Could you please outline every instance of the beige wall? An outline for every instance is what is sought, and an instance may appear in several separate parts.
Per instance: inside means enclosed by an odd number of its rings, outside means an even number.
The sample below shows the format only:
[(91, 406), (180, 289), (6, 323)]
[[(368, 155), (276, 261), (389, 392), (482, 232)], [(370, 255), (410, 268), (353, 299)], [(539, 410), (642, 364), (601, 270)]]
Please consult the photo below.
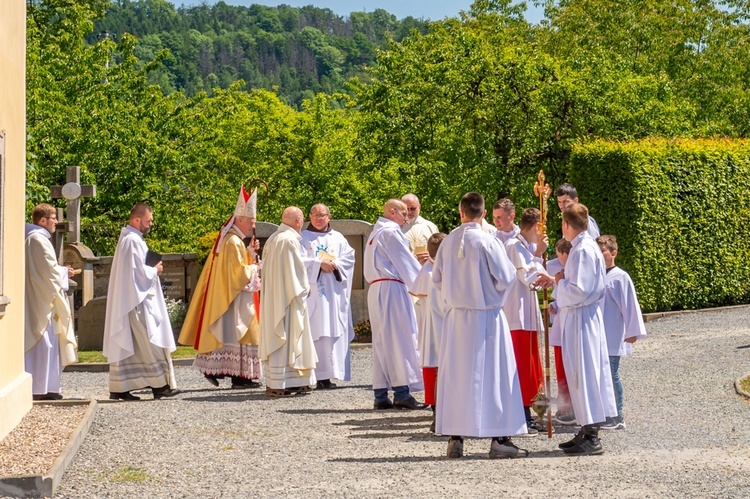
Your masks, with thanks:
[[(24, 326), (24, 254), (23, 250), (25, 214), (25, 12), (26, 0), (0, 0), (0, 132), (5, 131), (5, 169), (2, 184), (2, 206), (0, 210), (0, 249), (2, 261), (0, 265), (0, 313), (5, 312), (0, 319), (0, 438), (4, 438), (20, 421), (32, 406), (31, 377), (24, 372), (23, 330)], [(10, 298), (10, 303), (3, 307), (4, 298)]]

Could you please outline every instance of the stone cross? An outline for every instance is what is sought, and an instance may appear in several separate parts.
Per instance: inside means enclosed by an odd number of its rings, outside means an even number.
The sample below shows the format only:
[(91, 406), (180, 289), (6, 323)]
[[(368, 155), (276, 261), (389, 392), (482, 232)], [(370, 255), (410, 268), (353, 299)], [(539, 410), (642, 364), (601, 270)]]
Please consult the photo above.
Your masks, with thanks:
[(66, 209), (67, 221), (66, 227), (67, 239), (68, 244), (76, 244), (80, 243), (80, 197), (96, 197), (96, 185), (80, 185), (80, 166), (69, 166), (66, 170), (66, 183), (61, 186), (54, 186), (50, 188), (51, 196), (52, 199), (58, 199), (65, 198), (67, 201)]

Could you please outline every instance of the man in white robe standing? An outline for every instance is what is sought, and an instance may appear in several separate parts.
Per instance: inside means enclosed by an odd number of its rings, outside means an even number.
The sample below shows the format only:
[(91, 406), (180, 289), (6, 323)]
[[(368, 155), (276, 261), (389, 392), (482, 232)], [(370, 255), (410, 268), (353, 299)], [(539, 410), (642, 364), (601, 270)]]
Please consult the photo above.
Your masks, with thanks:
[(283, 211), (281, 225), (267, 241), (263, 249), (263, 262), (262, 271), (259, 357), (266, 367), (266, 395), (277, 397), (291, 396), (309, 391), (316, 384), (315, 369), (318, 361), (311, 331), (306, 301), (309, 293), (309, 283), (301, 252), (301, 230), (305, 217), (299, 208), (291, 206)]
[(498, 231), (494, 234), (503, 244), (509, 240), (517, 236), (520, 232), (519, 226), (514, 223), (515, 213), (515, 205), (509, 198), (503, 198), (494, 203), (493, 208), (493, 222)]
[(442, 295), (445, 311), (439, 356), (436, 433), (451, 435), (446, 453), (451, 459), (463, 456), (463, 436), (492, 437), (489, 458), (510, 458), (527, 457), (528, 451), (516, 447), (509, 437), (527, 433), (520, 387), (509, 329), (502, 308), (508, 290), (515, 279), (515, 272), (499, 240), (481, 230), (481, 220), (485, 215), (484, 200), (480, 194), (469, 192), (461, 200), (459, 210), (462, 225), (447, 236), (438, 250), (432, 276), (436, 291)]
[(131, 209), (129, 224), (122, 229), (113, 258), (108, 289), (103, 344), (103, 353), (107, 358), (110, 365), (109, 378), (110, 400), (140, 400), (130, 391), (151, 388), (155, 400), (178, 394), (171, 355), (176, 348), (172, 329), (159, 277), (164, 269), (161, 260), (155, 262), (150, 259), (155, 253), (150, 253), (144, 239), (153, 224), (153, 210), (144, 203), (139, 202)]
[(557, 320), (561, 324), (563, 362), (577, 424), (581, 426), (581, 431), (571, 440), (559, 445), (565, 453), (571, 455), (592, 455), (604, 453), (598, 436), (599, 425), (609, 417), (617, 416), (601, 303), (605, 295), (606, 267), (602, 253), (595, 241), (588, 232), (588, 210), (583, 204), (572, 203), (563, 210), (562, 235), (573, 245), (563, 270), (556, 275), (556, 302), (559, 310)]
[(407, 219), (401, 228), (408, 242), (410, 251), (415, 255), (421, 265), (428, 260), (429, 256), (427, 250), (427, 240), (433, 234), (439, 232), (435, 224), (421, 216), (421, 205), (418, 198), (415, 194), (410, 193), (402, 196), (401, 201), (407, 206)]
[[(418, 351), (416, 318), (409, 290), (413, 285), (420, 269), (418, 261), (409, 250), (409, 244), (401, 229), (408, 217), (407, 205), (397, 199), (391, 199), (385, 203), (382, 216), (376, 223), (365, 247), (364, 256), (364, 275), (370, 286), (368, 292), (368, 308), (372, 332), (372, 342), (374, 409), (379, 410), (395, 408), (402, 409), (425, 409), (427, 405), (416, 400), (410, 392), (424, 390)], [(393, 403), (388, 397), (388, 389), (395, 391)]]
[(32, 377), (32, 392), (34, 400), (58, 400), (63, 398), (61, 394), (61, 378), (63, 367), (77, 361), (76, 350), (77, 345), (73, 328), (73, 320), (66, 292), (74, 272), (72, 267), (59, 265), (50, 238), (56, 229), (57, 217), (55, 208), (48, 204), (39, 204), (32, 212), (32, 223), (26, 225), (25, 253), (26, 257), (25, 322), (25, 369)]
[(311, 289), (307, 302), (311, 329), (318, 359), (318, 363), (315, 372), (317, 380), (317, 389), (334, 389), (337, 385), (330, 379), (351, 380), (349, 343), (353, 340), (354, 336), (350, 301), (355, 260), (355, 252), (341, 233), (331, 228), (330, 224), (331, 216), (329, 208), (323, 204), (315, 204), (310, 211), (310, 223), (307, 229), (302, 231), (302, 249)]

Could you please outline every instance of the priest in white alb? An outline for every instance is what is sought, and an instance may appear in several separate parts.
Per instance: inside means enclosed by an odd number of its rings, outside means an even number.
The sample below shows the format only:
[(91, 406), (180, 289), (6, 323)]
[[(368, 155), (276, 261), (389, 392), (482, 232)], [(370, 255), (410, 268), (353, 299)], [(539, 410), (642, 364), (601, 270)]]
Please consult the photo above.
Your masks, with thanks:
[(68, 299), (66, 295), (69, 285), (68, 279), (74, 275), (72, 267), (59, 265), (50, 238), (55, 231), (57, 220), (56, 209), (48, 204), (40, 204), (35, 207), (32, 213), (32, 223), (26, 225), (25, 253), (26, 257), (25, 324), (25, 370), (32, 375), (32, 392), (34, 400), (61, 400), (61, 378), (63, 367), (77, 361), (76, 352), (77, 345), (73, 328), (73, 322)]
[(191, 345), (197, 350), (194, 364), (210, 383), (218, 387), (219, 379), (230, 376), (232, 389), (258, 388), (262, 370), (258, 352), (260, 329), (255, 307), (255, 293), (260, 290), (259, 266), (252, 262), (259, 249), (259, 242), (253, 238), (247, 247), (244, 240), (255, 229), (257, 206), (257, 189), (250, 196), (243, 186), (240, 191), (233, 215), (222, 227), (201, 273), (178, 340), (180, 344)]
[(420, 264), (426, 262), (429, 257), (427, 250), (427, 240), (433, 234), (439, 232), (437, 225), (421, 216), (421, 204), (418, 198), (415, 194), (409, 193), (402, 196), (401, 201), (407, 206), (407, 218), (401, 229), (405, 236), (408, 242), (410, 251), (415, 255)]
[(307, 303), (312, 334), (318, 358), (318, 363), (315, 371), (318, 389), (331, 389), (337, 386), (331, 379), (346, 381), (351, 380), (349, 344), (354, 337), (350, 301), (355, 260), (355, 252), (341, 233), (331, 228), (330, 223), (331, 217), (329, 208), (323, 204), (315, 204), (310, 211), (310, 224), (302, 233), (302, 248), (311, 290)]
[(290, 206), (283, 211), (281, 224), (267, 241), (263, 249), (263, 276), (261, 286), (260, 340), (259, 355), (265, 366), (266, 376), (266, 394), (275, 397), (291, 396), (309, 391), (316, 384), (315, 369), (318, 362), (310, 326), (306, 301), (310, 290), (306, 271), (301, 252), (301, 230), (304, 223), (304, 215), (299, 208)]
[(150, 253), (144, 238), (153, 224), (152, 208), (140, 201), (131, 210), (129, 224), (122, 229), (112, 261), (107, 298), (103, 343), (103, 353), (107, 358), (110, 367), (109, 374), (110, 400), (140, 400), (130, 391), (151, 388), (155, 400), (178, 394), (171, 355), (176, 348), (172, 329), (159, 277), (164, 268), (158, 253)]
[(515, 279), (515, 271), (498, 239), (482, 230), (481, 223), (485, 213), (484, 200), (481, 195), (471, 192), (464, 195), (458, 208), (462, 225), (447, 236), (438, 250), (432, 276), (436, 292), (442, 295), (445, 314), (443, 319), (438, 372), (436, 433), (451, 435), (447, 451), (448, 458), (457, 458), (463, 456), (463, 436), (492, 437), (489, 458), (508, 458), (527, 457), (528, 451), (516, 447), (509, 437), (527, 433), (520, 387), (509, 329), (502, 308), (508, 290)]
[[(424, 390), (423, 379), (419, 360), (416, 317), (411, 297), (408, 292), (420, 272), (420, 266), (416, 258), (409, 250), (409, 244), (401, 229), (408, 217), (407, 206), (400, 199), (390, 199), (384, 205), (382, 217), (378, 219), (365, 246), (364, 257), (364, 275), (370, 286), (368, 293), (368, 309), (372, 332), (372, 345), (374, 409), (379, 410), (395, 408), (402, 409), (425, 409), (427, 405), (416, 400), (410, 392)], [(388, 397), (389, 388), (395, 393), (393, 403)]]

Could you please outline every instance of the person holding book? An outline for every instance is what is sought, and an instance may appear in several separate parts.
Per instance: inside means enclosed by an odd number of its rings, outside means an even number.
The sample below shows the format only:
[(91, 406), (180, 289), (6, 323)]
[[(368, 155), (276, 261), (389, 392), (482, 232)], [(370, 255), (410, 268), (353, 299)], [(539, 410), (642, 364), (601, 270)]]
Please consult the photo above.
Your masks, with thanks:
[(152, 266), (146, 263), (148, 248), (143, 236), (149, 232), (153, 224), (153, 211), (146, 203), (138, 202), (131, 211), (128, 225), (122, 229), (113, 258), (108, 289), (103, 342), (103, 353), (110, 363), (109, 380), (110, 400), (140, 400), (130, 391), (150, 388), (155, 399), (174, 396), (178, 393), (171, 356), (176, 347), (159, 277), (163, 271), (163, 263), (159, 260)]

